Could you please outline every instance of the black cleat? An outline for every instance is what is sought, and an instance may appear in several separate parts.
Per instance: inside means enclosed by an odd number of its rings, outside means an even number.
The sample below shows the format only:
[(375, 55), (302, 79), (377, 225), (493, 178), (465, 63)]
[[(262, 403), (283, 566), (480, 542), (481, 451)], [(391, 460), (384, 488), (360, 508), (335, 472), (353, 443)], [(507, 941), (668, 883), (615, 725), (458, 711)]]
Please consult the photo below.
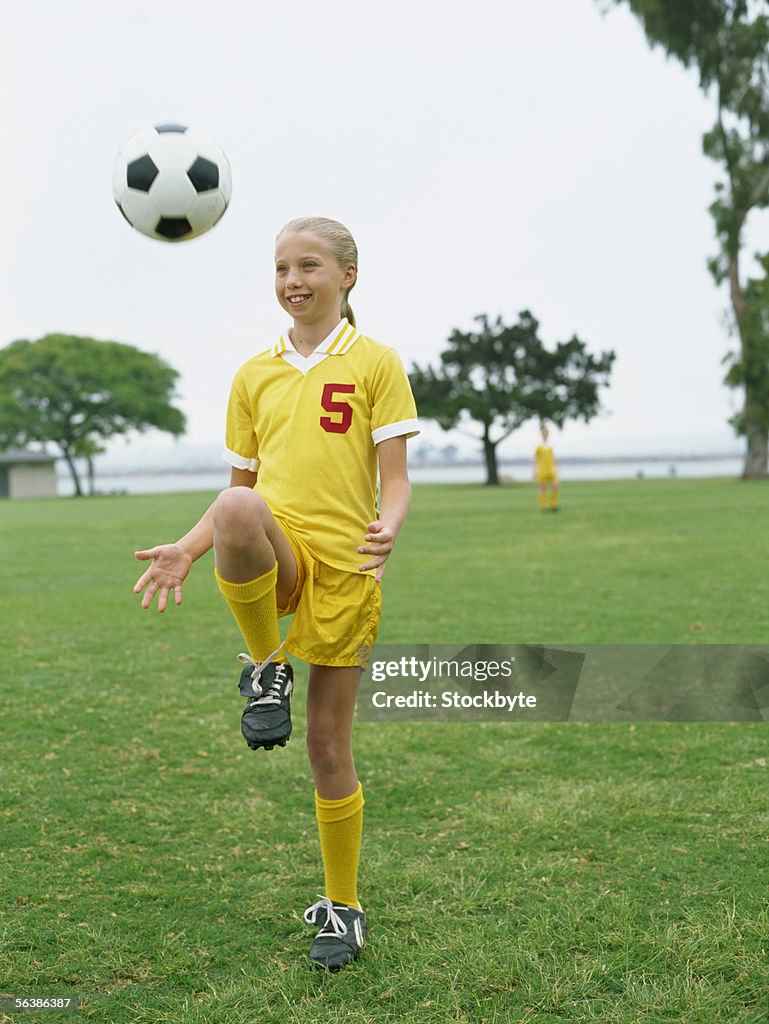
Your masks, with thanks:
[(290, 713), (290, 696), (293, 686), (293, 671), (288, 663), (275, 664), (271, 662), (257, 666), (247, 655), (239, 655), (240, 660), (245, 664), (239, 684), (240, 693), (249, 698), (242, 714), (242, 732), (250, 748), (272, 750), (276, 745), (284, 747), (290, 736), (292, 729)]
[(305, 911), (304, 918), (306, 923), (319, 925), (319, 929), (309, 954), (308, 962), (311, 966), (335, 972), (348, 963), (358, 958), (364, 944), (367, 930), (365, 913), (357, 908), (337, 903), (324, 897)]

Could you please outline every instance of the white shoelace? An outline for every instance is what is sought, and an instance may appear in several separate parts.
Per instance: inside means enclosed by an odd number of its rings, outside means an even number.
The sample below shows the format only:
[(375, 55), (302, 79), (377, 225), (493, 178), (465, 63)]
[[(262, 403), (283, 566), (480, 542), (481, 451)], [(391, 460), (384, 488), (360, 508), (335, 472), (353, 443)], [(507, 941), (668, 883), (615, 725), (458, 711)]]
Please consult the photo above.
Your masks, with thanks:
[(318, 936), (333, 934), (341, 938), (347, 934), (347, 927), (344, 922), (335, 911), (332, 901), (326, 897), (322, 897), (304, 912), (304, 921), (309, 924), (316, 924), (318, 912), (324, 909), (327, 913), (326, 921), (319, 931)]
[[(260, 682), (262, 672), (282, 649), (285, 641), (261, 663), (256, 664), (248, 653), (242, 653), (238, 654), (238, 660), (246, 666), (253, 665), (252, 680), (251, 686), (256, 698), (251, 701), (249, 706), (256, 704), (279, 704), (282, 697), (280, 690), (284, 682), (285, 664), (279, 664), (275, 666), (275, 676), (273, 682), (265, 689)], [(287, 697), (292, 691), (292, 684), (290, 680), (284, 692)]]

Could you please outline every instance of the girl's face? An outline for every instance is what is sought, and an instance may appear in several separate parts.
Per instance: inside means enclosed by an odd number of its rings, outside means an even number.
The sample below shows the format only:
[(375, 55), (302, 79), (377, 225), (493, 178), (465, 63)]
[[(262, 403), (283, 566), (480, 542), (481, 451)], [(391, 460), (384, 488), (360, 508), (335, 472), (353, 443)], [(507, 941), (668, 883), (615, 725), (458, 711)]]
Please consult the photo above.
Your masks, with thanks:
[(343, 270), (322, 239), (311, 233), (299, 233), (279, 236), (276, 246), (276, 258), (275, 291), (280, 304), (292, 317), (297, 324), (309, 324), (324, 321), (332, 321), (331, 326), (341, 318), (341, 305), (344, 294), (355, 281), (355, 268), (351, 266)]

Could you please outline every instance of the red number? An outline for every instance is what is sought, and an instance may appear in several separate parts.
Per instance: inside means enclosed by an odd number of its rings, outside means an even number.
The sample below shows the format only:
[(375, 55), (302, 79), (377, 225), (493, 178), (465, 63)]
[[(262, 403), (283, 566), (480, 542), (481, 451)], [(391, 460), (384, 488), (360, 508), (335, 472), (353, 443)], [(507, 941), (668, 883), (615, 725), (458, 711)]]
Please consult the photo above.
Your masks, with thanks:
[(325, 416), (320, 416), (320, 424), (325, 431), (336, 433), (346, 433), (351, 424), (353, 412), (351, 405), (346, 401), (334, 401), (334, 393), (338, 392), (346, 394), (353, 394), (355, 390), (355, 384), (343, 384), (329, 383), (324, 386), (320, 405), (328, 412), (341, 414), (341, 420), (335, 420)]

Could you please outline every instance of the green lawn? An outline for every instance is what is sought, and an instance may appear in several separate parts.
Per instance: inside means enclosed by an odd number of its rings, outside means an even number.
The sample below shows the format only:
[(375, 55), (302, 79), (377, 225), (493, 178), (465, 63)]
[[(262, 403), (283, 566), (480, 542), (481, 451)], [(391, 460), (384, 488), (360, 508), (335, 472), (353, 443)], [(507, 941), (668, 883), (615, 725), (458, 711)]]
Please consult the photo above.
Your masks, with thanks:
[[(769, 1018), (769, 734), (764, 724), (357, 724), (356, 759), (366, 798), (360, 893), (370, 921), (370, 941), (360, 963), (334, 976), (312, 973), (303, 962), (313, 935), (300, 916), (323, 886), (312, 793), (302, 740), (304, 672), (299, 669), (294, 738), (284, 750), (252, 753), (240, 737), (237, 652), (244, 647), (213, 582), (210, 554), (192, 572), (182, 609), (142, 613), (131, 587), (141, 570), (131, 551), (181, 534), (213, 496), (188, 494), (2, 503), (2, 759), (0, 763), (0, 994), (81, 996), (79, 1013), (1, 1016), (0, 1020), (219, 1024), (433, 1022), (765, 1024)], [(765, 643), (769, 613), (766, 525), (767, 485), (727, 480), (636, 481), (568, 484), (560, 515), (540, 514), (533, 486), (420, 486), (386, 576), (381, 641), (409, 643)]]

